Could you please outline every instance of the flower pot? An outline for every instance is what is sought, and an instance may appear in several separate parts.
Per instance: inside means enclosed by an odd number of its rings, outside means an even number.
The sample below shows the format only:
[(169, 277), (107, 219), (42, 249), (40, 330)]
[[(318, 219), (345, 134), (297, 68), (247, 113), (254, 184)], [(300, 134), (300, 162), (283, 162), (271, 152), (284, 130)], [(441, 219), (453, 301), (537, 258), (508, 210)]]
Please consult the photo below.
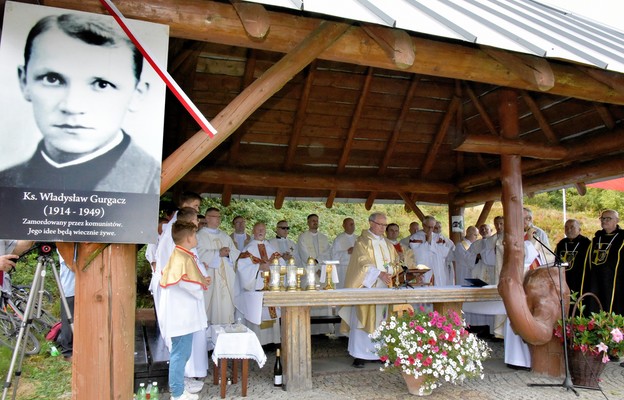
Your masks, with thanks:
[(410, 375), (403, 372), (402, 371), (402, 375), (406, 383), (408, 388), (408, 392), (413, 395), (422, 396), (427, 396), (432, 393), (432, 389), (424, 389), (424, 386), (426, 378), (424, 375), (422, 375), (416, 378), (414, 375)]
[(570, 350), (569, 355), (569, 363), (570, 373), (572, 381), (575, 386), (582, 386), (592, 388), (599, 388), (599, 378), (605, 367), (605, 365), (602, 361), (602, 355), (585, 353), (579, 350)]

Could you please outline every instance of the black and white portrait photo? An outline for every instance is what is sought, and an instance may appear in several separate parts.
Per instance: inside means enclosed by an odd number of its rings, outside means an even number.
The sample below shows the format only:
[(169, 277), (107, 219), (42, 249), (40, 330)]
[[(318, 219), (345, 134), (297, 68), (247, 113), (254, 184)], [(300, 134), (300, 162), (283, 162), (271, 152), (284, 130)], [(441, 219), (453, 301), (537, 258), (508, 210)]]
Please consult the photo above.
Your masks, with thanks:
[[(145, 60), (139, 50), (111, 16), (7, 2), (0, 44), (0, 79), (4, 90), (0, 94), (0, 109), (3, 115), (0, 130), (0, 191), (4, 210), (10, 204), (30, 218), (51, 217), (69, 219), (95, 216), (108, 222), (139, 223), (143, 216), (147, 217), (146, 207), (158, 212), (165, 94), (165, 85)], [(154, 58), (166, 65), (168, 34), (167, 26), (129, 20), (130, 26)], [(50, 215), (41, 211), (46, 208), (68, 204), (67, 197), (76, 208), (67, 208)], [(75, 235), (56, 235), (56, 239), (77, 241)], [(111, 203), (108, 198), (115, 198), (116, 205), (100, 206)]]

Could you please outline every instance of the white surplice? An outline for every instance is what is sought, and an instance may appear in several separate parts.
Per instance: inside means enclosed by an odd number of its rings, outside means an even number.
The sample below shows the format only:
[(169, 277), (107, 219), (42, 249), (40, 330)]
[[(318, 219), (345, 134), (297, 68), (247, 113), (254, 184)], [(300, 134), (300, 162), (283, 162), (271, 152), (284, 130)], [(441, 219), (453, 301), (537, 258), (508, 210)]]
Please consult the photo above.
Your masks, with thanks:
[[(240, 257), (237, 262), (236, 281), (236, 297), (235, 299), (238, 312), (245, 309), (239, 305), (243, 301), (242, 296), (243, 292), (261, 290), (264, 285), (263, 277), (259, 273), (259, 263), (251, 257)], [(245, 323), (257, 336), (262, 345), (273, 343), (277, 344), (281, 343), (279, 316), (278, 310), (275, 308), (275, 315), (271, 316), (268, 308), (258, 304), (257, 307), (262, 307), (262, 325), (252, 323), (249, 319), (245, 319)], [(268, 241), (260, 241), (253, 239), (247, 246), (244, 251), (249, 253), (258, 259), (262, 259), (258, 246), (260, 244), (265, 244), (266, 256), (270, 258), (277, 251), (272, 247)], [(285, 265), (284, 259), (278, 258), (280, 265)], [(245, 317), (244, 312), (241, 317)]]
[(343, 288), (346, 275), (346, 271), (349, 263), (350, 257), (348, 250), (354, 246), (357, 235), (344, 232), (337, 236), (333, 242), (331, 249), (331, 256), (332, 260), (339, 261), (337, 268), (338, 283), (336, 284), (336, 288)]
[[(207, 274), (213, 281), (205, 293), (206, 297), (206, 312), (209, 324), (230, 324), (235, 322), (235, 308), (234, 304), (235, 284), (235, 276), (234, 265), (240, 253), (236, 248), (230, 236), (217, 229), (209, 228), (202, 228), (197, 232), (199, 260), (207, 267)], [(229, 247), (230, 252), (228, 257), (220, 257), (219, 250), (224, 247)]]

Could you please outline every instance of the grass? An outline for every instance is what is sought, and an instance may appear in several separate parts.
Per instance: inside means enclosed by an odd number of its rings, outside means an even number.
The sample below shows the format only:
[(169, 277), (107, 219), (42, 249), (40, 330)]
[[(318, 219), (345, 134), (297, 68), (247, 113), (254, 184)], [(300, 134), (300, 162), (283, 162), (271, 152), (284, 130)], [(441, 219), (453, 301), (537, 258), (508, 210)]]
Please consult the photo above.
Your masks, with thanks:
[[(41, 336), (42, 350), (38, 355), (30, 356), (25, 356), (22, 365), (22, 373), (17, 384), (17, 394), (16, 398), (19, 400), (49, 399), (56, 399), (71, 398), (71, 363), (64, 361), (62, 356), (52, 357), (50, 354), (51, 343), (46, 341)], [(0, 372), (2, 375), (3, 382), (6, 382), (8, 371), (12, 357), (12, 351), (5, 347), (0, 347)], [(15, 387), (16, 379), (15, 372), (18, 366), (16, 361), (12, 376), (10, 377), (12, 385), (9, 389), (7, 398), (12, 398), (13, 391)]]

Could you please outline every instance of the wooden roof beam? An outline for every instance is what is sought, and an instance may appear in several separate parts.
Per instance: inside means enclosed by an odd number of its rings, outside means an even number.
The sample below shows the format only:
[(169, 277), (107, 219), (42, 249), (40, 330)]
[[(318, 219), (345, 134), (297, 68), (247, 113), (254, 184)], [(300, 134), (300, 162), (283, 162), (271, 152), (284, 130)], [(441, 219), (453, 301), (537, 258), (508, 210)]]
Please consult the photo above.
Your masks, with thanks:
[(269, 16), (265, 8), (261, 4), (244, 2), (237, 0), (230, 0), (230, 2), (236, 11), (245, 30), (252, 40), (260, 40), (264, 39), (269, 31), (270, 25), (269, 20)]
[(399, 192), (399, 194), (405, 203), (406, 206), (410, 208), (410, 210), (414, 212), (422, 223), (425, 217), (424, 213), (419, 208), (409, 195), (405, 193), (401, 192)]
[(452, 120), (455, 115), (456, 110), (459, 105), (460, 101), (459, 97), (454, 96), (451, 102), (443, 120), (434, 139), (430, 145), (420, 174), (421, 177), (428, 175), (433, 167), (433, 165), (437, 158), (438, 151), (448, 131), (448, 129)]
[(565, 147), (557, 145), (546, 146), (542, 143), (535, 143), (518, 139), (507, 139), (495, 136), (473, 134), (467, 136), (461, 144), (454, 149), (457, 151), (479, 153), (484, 153), (502, 155), (519, 155), (525, 157), (552, 160), (561, 160), (569, 154)]
[(292, 132), (290, 136), (287, 152), (283, 167), (285, 171), (291, 170), (295, 159), (297, 149), (302, 132), (303, 127), (310, 94), (316, 69), (316, 61), (313, 61), (307, 69), (307, 75), (301, 96), (298, 102)]
[[(567, 160), (571, 163), (586, 159), (599, 157), (601, 155), (606, 155), (611, 153), (614, 148), (619, 148), (624, 147), (624, 128), (619, 128), (607, 134), (609, 138), (605, 138), (606, 134), (600, 135), (596, 135), (592, 138), (572, 141), (569, 146), (565, 146), (567, 153)], [(490, 181), (500, 179), (500, 167), (484, 169), (475, 174), (461, 178), (456, 183), (460, 190), (466, 190), (467, 188), (490, 182)], [(522, 166), (523, 175), (528, 174), (537, 169), (546, 167), (548, 164), (542, 160), (535, 159), (523, 161)]]
[[(370, 87), (373, 76), (373, 68), (368, 68), (367, 74), (364, 80), (364, 83), (355, 109), (351, 119), (349, 129), (346, 136), (339, 161), (337, 167), (337, 173), (340, 174), (344, 172), (350, 154), (353, 146), (353, 140), (359, 124), (364, 106), (370, 90)], [(331, 208), (336, 194), (335, 190), (331, 190), (326, 203), (326, 207)]]
[[(177, 71), (187, 60), (192, 59), (196, 60), (201, 51), (202, 47), (204, 46), (204, 42), (193, 42), (189, 47), (184, 49), (177, 54), (169, 63), (168, 69), (171, 75), (175, 75), (179, 73), (184, 75), (185, 71)], [(191, 63), (192, 65), (196, 65), (196, 61), (195, 63)]]
[(307, 65), (313, 60), (326, 48), (332, 45), (348, 28), (348, 24), (325, 21), (321, 23), (313, 32), (294, 49), (275, 64), (249, 86), (210, 122), (218, 132), (212, 139), (204, 132), (200, 130), (173, 153), (163, 161), (163, 165), (161, 177), (161, 194), (166, 192), (173, 184), (179, 180), (236, 130), (248, 117)]
[(608, 109), (604, 104), (598, 103), (594, 103), (594, 107), (600, 116), (604, 123), (607, 128), (611, 130), (614, 129), (616, 123), (612, 115)]
[(559, 143), (559, 139), (552, 129), (550, 125), (544, 116), (541, 110), (537, 104), (533, 99), (528, 92), (523, 90), (521, 93), (522, 97), (532, 113), (533, 116), (537, 121), (541, 129), (550, 143)]
[(491, 134), (499, 136), (499, 133), (494, 124), (486, 109), (483, 104), (477, 96), (471, 86), (467, 82), (463, 82), (465, 83), (466, 91), (468, 95), (487, 127)]
[(610, 88), (614, 91), (620, 94), (624, 94), (624, 75), (612, 72), (599, 69), (578, 66), (577, 68), (581, 71), (585, 73), (593, 79), (600, 83), (605, 85)]
[[(413, 74), (411, 82), (402, 104), (400, 114), (394, 126), (392, 134), (386, 146), (384, 157), (379, 167), (377, 174), (379, 176), (385, 175), (387, 169), (389, 164), (392, 159), (395, 147), (397, 142), (406, 117), (409, 112), (411, 103), (421, 78)], [(378, 191), (372, 191), (369, 195), (366, 201), (365, 206), (368, 211), (371, 208), (373, 203), (377, 196)]]
[(494, 201), (486, 201), (484, 204), (482, 209), (475, 224), (478, 230), (478, 228), (485, 223), (488, 217), (494, 203)]
[(415, 59), (415, 53), (411, 37), (405, 31), (398, 29), (393, 29), (371, 24), (362, 24), (362, 28), (370, 37), (374, 39), (377, 43), (394, 63), (397, 68), (404, 69), (411, 67)]
[(283, 205), (286, 193), (286, 190), (283, 188), (278, 188), (276, 192), (274, 203), (274, 208), (277, 209), (281, 209)]
[(223, 168), (211, 168), (200, 172), (192, 171), (185, 175), (181, 182), (196, 182), (212, 184), (229, 184), (233, 186), (266, 187), (273, 188), (298, 189), (361, 191), (370, 191), (382, 188), (386, 191), (398, 193), (402, 192), (424, 194), (436, 194), (445, 195), (458, 189), (453, 185), (442, 182), (405, 178), (354, 176), (344, 176), (309, 174), (304, 175), (294, 172), (280, 172)]
[[(620, 174), (624, 167), (624, 159), (619, 155), (602, 158), (596, 161), (580, 164), (573, 168), (566, 166), (556, 170), (550, 170), (546, 172), (529, 176), (523, 176), (523, 185), (525, 194), (538, 192), (555, 188), (560, 188), (580, 182), (592, 181)], [(501, 185), (499, 184), (484, 190), (480, 189), (467, 193), (458, 194), (454, 200), (455, 204), (459, 206), (465, 206), (482, 203), (486, 201), (495, 200), (500, 200), (501, 192)]]
[(530, 85), (535, 86), (541, 91), (548, 91), (554, 87), (555, 83), (555, 78), (549, 62), (544, 59), (537, 57), (525, 57), (519, 54), (515, 54), (509, 51), (490, 47), (483, 46), (482, 50), (487, 54), (500, 63)]
[[(125, 0), (116, 6), (127, 17), (169, 25), (171, 36), (196, 40), (284, 53), (288, 53), (318, 26), (321, 19), (291, 13), (272, 11), (268, 12), (271, 25), (270, 31), (263, 41), (252, 40), (245, 31), (235, 10), (231, 4), (202, 0), (181, 0), (174, 2), (167, 0)], [(413, 48), (418, 49), (415, 61), (406, 71), (418, 74), (466, 80), (528, 90), (538, 90), (545, 85), (534, 79), (523, 79), (509, 71), (515, 64), (505, 63), (501, 69), (501, 63), (486, 54), (483, 48), (420, 37), (412, 36)], [(522, 59), (522, 63), (532, 75), (539, 70), (525, 65), (544, 63), (552, 70), (555, 85), (549, 90), (550, 94), (613, 104), (624, 104), (624, 90), (604, 91), (604, 85), (589, 74), (597, 74), (603, 77), (618, 77), (624, 79), (624, 75), (590, 68), (581, 71), (578, 66), (564, 63), (551, 63), (539, 57), (515, 54)], [(399, 69), (375, 41), (367, 40), (369, 36), (360, 27), (352, 27), (336, 44), (323, 50), (316, 58), (379, 68)], [(100, 13), (107, 13), (98, 0), (39, 0), (43, 5)]]

